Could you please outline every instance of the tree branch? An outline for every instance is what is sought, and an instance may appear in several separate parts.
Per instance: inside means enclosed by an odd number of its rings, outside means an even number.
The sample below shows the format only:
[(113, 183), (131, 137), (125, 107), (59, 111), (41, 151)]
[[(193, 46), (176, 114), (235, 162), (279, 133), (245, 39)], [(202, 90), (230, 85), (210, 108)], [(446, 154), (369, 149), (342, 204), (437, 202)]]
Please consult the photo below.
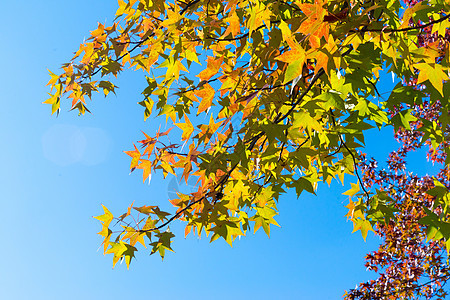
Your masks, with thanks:
[(439, 19), (430, 22), (422, 25), (413, 26), (399, 29), (390, 28), (376, 29), (372, 29), (364, 28), (360, 30), (351, 30), (348, 32), (354, 33), (375, 32), (402, 32), (419, 29), (422, 29), (437, 23), (439, 23), (449, 18), (450, 18), (450, 14), (448, 14)]
[[(359, 183), (367, 198), (367, 202), (365, 203), (368, 203), (370, 199), (370, 195), (369, 194), (365, 188), (362, 180), (359, 174), (358, 169), (356, 158), (352, 151), (350, 150), (344, 141), (341, 134), (339, 132), (338, 134), (339, 138), (341, 143), (352, 157), (354, 167), (356, 176), (357, 176), (358, 180)], [(331, 109), (330, 108), (330, 113), (332, 118), (333, 126), (336, 127), (336, 124), (334, 115)]]

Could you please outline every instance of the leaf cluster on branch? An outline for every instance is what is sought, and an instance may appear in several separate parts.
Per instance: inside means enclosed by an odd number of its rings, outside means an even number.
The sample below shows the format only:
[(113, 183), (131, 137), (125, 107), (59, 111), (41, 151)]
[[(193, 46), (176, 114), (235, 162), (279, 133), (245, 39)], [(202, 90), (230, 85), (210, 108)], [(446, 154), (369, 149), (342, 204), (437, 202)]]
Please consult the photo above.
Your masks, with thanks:
[[(290, 1), (254, 0), (206, 1), (120, 0), (114, 24), (99, 24), (59, 74), (50, 73), (51, 95), (45, 102), (52, 105), (52, 113), (59, 113), (62, 99), (71, 99), (70, 107), (82, 114), (88, 111), (87, 102), (94, 92), (114, 93), (117, 87), (110, 79), (128, 68), (144, 71), (147, 82), (141, 102), (146, 120), (152, 115), (163, 116), (172, 127), (165, 132), (147, 133), (134, 149), (126, 152), (131, 158), (130, 170), (142, 169), (144, 183), (154, 173), (181, 174), (181, 180), (196, 179), (195, 193), (179, 193), (171, 202), (176, 211), (167, 213), (156, 206), (129, 207), (125, 213), (115, 217), (105, 206), (103, 215), (95, 217), (101, 222), (104, 252), (113, 254), (113, 264), (124, 258), (128, 267), (139, 244), (164, 257), (174, 237), (168, 226), (176, 219), (185, 222), (185, 234), (208, 235), (212, 241), (222, 238), (231, 245), (236, 237), (261, 228), (270, 236), (271, 225), (276, 225), (277, 203), (283, 193), (293, 188), (299, 197), (303, 192), (314, 193), (319, 182), (343, 181), (346, 174), (355, 176), (351, 189), (344, 194), (350, 197), (347, 216), (366, 239), (368, 231), (373, 231), (385, 240), (378, 251), (367, 255), (367, 267), (380, 273), (380, 278), (347, 292), (347, 299), (385, 299), (401, 297), (441, 297), (446, 293), (441, 287), (449, 278), (445, 249), (449, 249), (450, 231), (448, 208), (450, 203), (449, 140), (449, 22), (450, 5), (444, 0), (413, 1), (387, 0), (302, 0)], [(387, 169), (379, 169), (376, 162), (363, 153), (367, 129), (392, 126), (403, 146), (390, 154)], [(409, 172), (406, 165), (406, 153), (429, 146), (429, 159), (443, 167), (435, 176), (420, 177)], [(400, 81), (386, 100), (377, 89), (382, 75), (388, 72)], [(111, 229), (117, 221), (123, 228), (115, 233)]]

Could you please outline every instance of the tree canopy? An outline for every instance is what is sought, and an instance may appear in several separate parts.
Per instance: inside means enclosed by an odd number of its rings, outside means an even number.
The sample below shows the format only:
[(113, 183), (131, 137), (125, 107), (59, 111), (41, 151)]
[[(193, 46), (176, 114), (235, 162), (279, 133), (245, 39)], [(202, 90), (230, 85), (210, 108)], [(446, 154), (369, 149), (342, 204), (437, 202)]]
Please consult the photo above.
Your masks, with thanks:
[[(236, 237), (262, 229), (268, 236), (272, 225), (276, 226), (277, 204), (282, 194), (293, 188), (299, 198), (303, 192), (314, 193), (319, 182), (352, 180), (351, 189), (344, 193), (349, 199), (347, 216), (365, 239), (370, 230), (384, 238), (380, 249), (367, 255), (367, 267), (379, 273), (379, 278), (347, 292), (347, 299), (378, 299), (423, 296), (427, 298), (446, 296), (442, 285), (450, 278), (450, 271), (446, 262), (450, 237), (449, 103), (450, 91), (449, 4), (444, 0), (412, 1), (389, 0), (323, 0), (271, 1), (256, 0), (206, 1), (120, 0), (113, 24), (100, 24), (81, 45), (71, 61), (63, 65), (61, 74), (50, 73), (51, 95), (45, 102), (52, 105), (52, 113), (59, 113), (62, 101), (69, 100), (71, 109), (83, 114), (89, 112), (87, 102), (96, 91), (106, 95), (117, 90), (113, 80), (126, 69), (142, 70), (148, 82), (139, 103), (143, 107), (145, 120), (151, 116), (163, 116), (171, 128), (164, 132), (143, 133), (143, 139), (126, 152), (131, 158), (130, 171), (141, 170), (144, 182), (150, 179), (152, 173), (181, 175), (181, 180), (195, 179), (195, 193), (177, 193), (177, 198), (169, 200), (175, 208), (171, 213), (153, 205), (134, 207), (132, 203), (123, 214), (113, 214), (104, 206), (104, 214), (96, 217), (101, 222), (104, 252), (113, 255), (113, 264), (124, 258), (128, 267), (140, 244), (163, 258), (174, 237), (168, 226), (176, 219), (185, 223), (185, 234), (206, 235), (213, 241), (222, 238), (231, 245)], [(369, 129), (391, 126), (402, 146), (389, 155), (387, 169), (378, 168), (376, 161), (365, 154), (365, 138)], [(428, 159), (440, 166), (439, 173), (421, 177), (409, 171), (406, 164), (406, 154), (423, 147), (429, 148)], [(381, 95), (378, 86), (387, 72), (399, 81), (388, 97)], [(121, 231), (113, 232), (111, 228), (116, 221), (122, 225)]]

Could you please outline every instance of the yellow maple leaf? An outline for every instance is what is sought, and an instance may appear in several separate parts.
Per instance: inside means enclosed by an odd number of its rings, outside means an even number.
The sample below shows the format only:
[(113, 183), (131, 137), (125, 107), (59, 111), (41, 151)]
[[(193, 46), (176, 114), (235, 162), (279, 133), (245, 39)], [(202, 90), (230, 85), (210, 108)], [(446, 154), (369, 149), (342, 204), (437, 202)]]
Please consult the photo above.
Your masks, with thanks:
[(422, 83), (428, 79), (435, 89), (443, 96), (443, 82), (449, 79), (448, 75), (443, 71), (443, 66), (438, 64), (432, 63), (421, 63), (414, 66), (416, 68), (420, 71), (418, 76), (417, 83)]
[(183, 131), (182, 136), (182, 140), (188, 140), (192, 134), (194, 130), (194, 128), (188, 117), (185, 115), (184, 114), (185, 122), (186, 123), (176, 123), (175, 125), (181, 129)]
[(402, 23), (399, 29), (405, 28), (409, 26), (409, 21), (418, 10), (424, 9), (428, 7), (428, 5), (421, 2), (418, 2), (412, 7), (407, 8), (404, 12), (403, 15), (402, 19)]

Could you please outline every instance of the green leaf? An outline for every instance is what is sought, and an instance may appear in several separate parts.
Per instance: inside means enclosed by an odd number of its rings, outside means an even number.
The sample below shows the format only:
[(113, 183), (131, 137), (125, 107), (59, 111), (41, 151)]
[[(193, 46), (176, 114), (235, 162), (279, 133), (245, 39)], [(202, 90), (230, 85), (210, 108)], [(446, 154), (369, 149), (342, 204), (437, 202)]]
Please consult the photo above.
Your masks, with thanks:
[(149, 245), (153, 246), (151, 253), (152, 254), (158, 252), (163, 260), (165, 256), (165, 251), (168, 250), (174, 252), (171, 246), (172, 241), (171, 240), (175, 235), (169, 231), (164, 231), (166, 232), (158, 233), (155, 235), (158, 239), (158, 241), (153, 242)]
[(293, 128), (299, 128), (301, 127), (307, 129), (311, 134), (313, 130), (315, 131), (322, 132), (323, 129), (321, 124), (318, 121), (311, 117), (311, 116), (308, 112), (304, 111), (299, 111), (301, 112), (294, 113), (293, 116)]
[(345, 105), (344, 101), (341, 97), (341, 93), (336, 91), (330, 90), (330, 91), (320, 94), (317, 98), (325, 101), (324, 105), (324, 109), (329, 110), (330, 108), (333, 109), (337, 108), (338, 109), (343, 110), (345, 109)]
[(268, 138), (269, 142), (274, 142), (275, 140), (276, 139), (280, 141), (285, 142), (287, 141), (286, 130), (290, 127), (289, 125), (275, 124), (271, 123), (273, 124), (261, 124), (260, 126), (261, 128), (265, 133)]
[(399, 127), (402, 127), (408, 130), (412, 130), (409, 123), (417, 120), (417, 118), (410, 113), (414, 110), (412, 109), (408, 109), (399, 112), (391, 119), (391, 123), (394, 125), (395, 131), (398, 131)]
[(285, 73), (285, 76), (284, 83), (289, 82), (296, 78), (300, 75), (302, 74), (302, 70), (304, 62), (304, 59), (299, 59), (301, 60), (292, 61), (294, 62), (289, 63)]

